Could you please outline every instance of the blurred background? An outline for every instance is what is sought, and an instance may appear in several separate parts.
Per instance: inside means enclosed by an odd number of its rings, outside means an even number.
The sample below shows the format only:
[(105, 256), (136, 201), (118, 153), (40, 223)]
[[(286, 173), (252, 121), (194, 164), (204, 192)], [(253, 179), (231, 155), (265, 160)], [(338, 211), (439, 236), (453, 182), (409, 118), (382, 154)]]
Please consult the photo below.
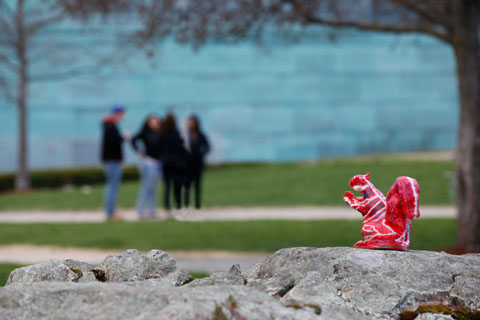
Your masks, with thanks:
[[(457, 206), (474, 200), (455, 180), (455, 162), (470, 163), (462, 150), (455, 152), (461, 137), (460, 111), (469, 109), (460, 103), (459, 86), (471, 68), (459, 68), (460, 47), (452, 42), (453, 33), (442, 14), (454, 4), (427, 1), (323, 0), (308, 1), (294, 0), (195, 1), (181, 0), (150, 1), (0, 0), (0, 277), (1, 285), (12, 268), (54, 257), (100, 262), (104, 256), (129, 248), (168, 250), (182, 266), (200, 276), (223, 269), (239, 260), (244, 269), (280, 248), (296, 246), (350, 246), (360, 239), (361, 216), (345, 205), (341, 199), (352, 175), (370, 173), (372, 182), (386, 194), (397, 176), (408, 175), (419, 180), (422, 218), (413, 224), (412, 248), (460, 253), (475, 250), (479, 237), (468, 237), (478, 229), (477, 223), (464, 233), (457, 231)], [(186, 117), (196, 113), (210, 144), (203, 184), (203, 208), (174, 210), (174, 219), (139, 220), (135, 207), (139, 190), (139, 157), (127, 141), (124, 145), (123, 178), (118, 195), (118, 207), (123, 221), (106, 223), (103, 209), (105, 177), (100, 156), (102, 132), (101, 121), (115, 103), (126, 106), (125, 118), (119, 125), (120, 131), (132, 135), (139, 132), (146, 116), (154, 112), (163, 117), (168, 112), (175, 114), (181, 134), (186, 135)], [(165, 218), (162, 202), (163, 184), (159, 183), (157, 194), (157, 218)], [(474, 217), (460, 210), (463, 226)], [(467, 30), (457, 27), (455, 33), (468, 34)]]
[[(113, 103), (122, 103), (129, 108), (121, 129), (135, 133), (148, 113), (173, 111), (180, 120), (192, 113), (198, 114), (211, 141), (212, 149), (208, 159), (210, 163), (265, 161), (277, 162), (315, 160), (323, 158), (378, 153), (453, 149), (456, 144), (458, 113), (455, 58), (451, 47), (429, 36), (419, 34), (405, 35), (366, 32), (328, 27), (309, 27), (296, 31), (298, 38), (294, 43), (282, 39), (281, 30), (267, 30), (261, 44), (249, 40), (236, 44), (210, 43), (195, 51), (191, 46), (178, 44), (171, 38), (155, 45), (151, 57), (143, 50), (120, 46), (117, 39), (118, 27), (106, 25), (95, 26), (93, 31), (80, 30), (74, 22), (53, 25), (40, 36), (36, 46), (51, 46), (54, 58), (57, 50), (72, 50), (75, 65), (96, 65), (98, 52), (111, 54), (111, 63), (103, 62), (97, 71), (87, 70), (78, 76), (66, 73), (63, 77), (32, 82), (29, 97), (29, 168), (52, 168), (100, 165), (99, 155), (101, 131), (100, 120)], [(7, 155), (0, 159), (0, 171), (14, 171), (16, 167), (17, 137), (17, 109), (3, 99), (0, 105), (0, 149)], [(35, 64), (37, 71), (61, 62), (48, 59)], [(136, 160), (131, 148), (127, 148), (127, 164), (133, 164)], [(79, 55), (90, 50), (94, 55)]]

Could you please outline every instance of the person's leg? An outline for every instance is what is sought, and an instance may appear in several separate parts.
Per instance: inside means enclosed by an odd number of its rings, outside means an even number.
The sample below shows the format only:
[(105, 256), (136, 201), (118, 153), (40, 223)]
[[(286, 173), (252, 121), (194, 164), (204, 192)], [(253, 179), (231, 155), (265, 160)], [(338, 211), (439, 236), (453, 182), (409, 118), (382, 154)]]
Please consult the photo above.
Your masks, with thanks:
[(112, 187), (113, 167), (111, 162), (108, 161), (104, 163), (105, 182), (104, 199), (104, 206), (106, 215), (109, 220), (112, 217), (114, 213), (112, 196), (113, 194)]
[(184, 190), (184, 205), (187, 209), (190, 205), (190, 199), (191, 181), (191, 177), (187, 176), (189, 177), (185, 177), (184, 186), (183, 184)]
[(113, 211), (115, 214), (118, 195), (118, 190), (121, 182), (122, 174), (122, 167), (121, 162), (115, 162), (114, 169), (113, 189)]
[(169, 167), (170, 166), (164, 166), (163, 169), (164, 169), (163, 174), (164, 174), (163, 178), (164, 186), (164, 206), (165, 210), (169, 211), (170, 209), (170, 186), (172, 181), (170, 180), (172, 179), (171, 175), (171, 171)]
[(146, 199), (147, 199), (146, 204), (149, 211), (150, 216), (154, 216), (155, 212), (155, 206), (156, 208), (155, 199), (156, 189), (158, 181), (159, 176), (158, 165), (154, 162), (152, 162), (148, 164), (148, 173)]
[(121, 163), (114, 161), (109, 161), (105, 163), (106, 182), (105, 191), (105, 208), (108, 220), (109, 219), (113, 218), (115, 212), (118, 189), (120, 182), (122, 173), (121, 168)]
[(200, 167), (200, 169), (196, 171), (194, 175), (195, 195), (195, 205), (196, 209), (200, 209), (201, 207), (201, 187), (202, 171), (203, 171)]
[(137, 208), (140, 218), (142, 217), (144, 212), (146, 200), (147, 186), (148, 173), (148, 169), (143, 159), (142, 159), (140, 163), (139, 169), (140, 181), (140, 187), (137, 199)]
[(154, 204), (153, 212), (153, 216), (151, 217), (154, 217), (156, 209), (157, 203), (157, 193), (159, 181), (161, 181), (163, 177), (163, 167), (161, 163), (160, 162), (157, 166), (157, 180), (155, 184), (154, 192), (153, 197), (153, 206)]
[(174, 176), (174, 196), (176, 208), (179, 209), (181, 208), (181, 195), (183, 180), (183, 176), (181, 171), (177, 168), (175, 171)]

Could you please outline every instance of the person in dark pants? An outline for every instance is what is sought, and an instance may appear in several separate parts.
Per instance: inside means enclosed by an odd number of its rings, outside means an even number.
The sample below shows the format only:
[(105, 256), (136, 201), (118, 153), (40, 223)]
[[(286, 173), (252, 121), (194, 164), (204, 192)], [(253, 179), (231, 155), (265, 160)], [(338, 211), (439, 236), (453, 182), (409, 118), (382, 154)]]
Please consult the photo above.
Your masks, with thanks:
[(103, 131), (102, 140), (101, 159), (104, 164), (106, 179), (104, 198), (104, 203), (107, 220), (118, 220), (119, 216), (115, 214), (118, 189), (122, 175), (122, 169), (123, 151), (122, 146), (124, 138), (120, 133), (117, 124), (124, 118), (125, 108), (121, 105), (114, 105), (111, 110), (111, 113), (104, 118), (102, 122), (102, 127)]
[(162, 171), (161, 163), (159, 160), (160, 156), (161, 122), (160, 118), (153, 114), (147, 117), (139, 133), (134, 136), (131, 141), (133, 149), (139, 154), (140, 158), (139, 169), (141, 185), (137, 199), (137, 209), (141, 220), (148, 217), (144, 213), (145, 209), (148, 210), (150, 219), (155, 217), (156, 201), (156, 192), (159, 178), (161, 177)]
[(162, 124), (162, 136), (160, 140), (160, 158), (162, 163), (163, 169), (164, 195), (164, 207), (167, 212), (171, 209), (170, 202), (171, 188), (173, 184), (173, 191), (176, 209), (181, 209), (181, 189), (187, 164), (187, 152), (184, 145), (184, 142), (179, 133), (176, 127), (176, 123), (174, 115), (170, 113), (166, 115), (166, 116)]
[(189, 207), (190, 201), (190, 185), (193, 185), (195, 192), (195, 209), (201, 209), (201, 183), (204, 167), (205, 157), (210, 149), (208, 140), (200, 128), (200, 123), (198, 117), (192, 114), (187, 120), (188, 140), (189, 158), (187, 171), (191, 182), (187, 182), (185, 186), (185, 206)]

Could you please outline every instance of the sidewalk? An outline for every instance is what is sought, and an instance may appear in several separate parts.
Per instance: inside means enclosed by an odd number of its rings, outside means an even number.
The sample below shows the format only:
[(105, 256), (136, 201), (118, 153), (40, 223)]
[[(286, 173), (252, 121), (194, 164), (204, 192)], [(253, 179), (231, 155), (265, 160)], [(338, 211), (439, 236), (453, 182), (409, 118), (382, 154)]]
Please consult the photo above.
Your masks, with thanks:
[[(184, 211), (186, 210), (172, 211), (176, 219), (184, 221), (244, 220), (314, 220), (343, 219), (352, 220), (361, 219), (361, 214), (346, 206), (340, 207), (313, 207), (236, 207), (208, 208), (197, 211), (195, 210)], [(105, 221), (105, 214), (101, 211), (42, 211), (0, 211), (0, 223), (70, 223), (93, 222), (99, 223)], [(452, 206), (420, 206), (421, 218), (456, 218), (456, 209)], [(135, 210), (121, 210), (120, 212), (124, 220), (129, 221), (138, 221), (138, 215)], [(159, 212), (158, 218), (163, 218), (163, 213)]]
[[(222, 208), (209, 208), (198, 211), (182, 211), (174, 212), (176, 219), (184, 221), (245, 220), (258, 220), (262, 219), (289, 220), (361, 219), (361, 215), (353, 210), (346, 207), (264, 207), (242, 208), (238, 207)], [(103, 250), (79, 248), (64, 248), (52, 246), (14, 245), (0, 246), (0, 263), (7, 263), (30, 264), (41, 262), (50, 259), (73, 259), (98, 264), (108, 255), (119, 254), (122, 250)], [(170, 255), (176, 259), (178, 267), (193, 272), (207, 272), (226, 271), (231, 265), (240, 263), (242, 270), (246, 270), (254, 264), (263, 260), (269, 254), (265, 253), (212, 251), (169, 251)], [(0, 223), (80, 223), (84, 222), (101, 223), (105, 221), (104, 212), (98, 211), (0, 211)], [(457, 210), (451, 206), (421, 206), (421, 218), (454, 218)], [(125, 221), (138, 221), (138, 214), (133, 210), (125, 210), (121, 212)]]

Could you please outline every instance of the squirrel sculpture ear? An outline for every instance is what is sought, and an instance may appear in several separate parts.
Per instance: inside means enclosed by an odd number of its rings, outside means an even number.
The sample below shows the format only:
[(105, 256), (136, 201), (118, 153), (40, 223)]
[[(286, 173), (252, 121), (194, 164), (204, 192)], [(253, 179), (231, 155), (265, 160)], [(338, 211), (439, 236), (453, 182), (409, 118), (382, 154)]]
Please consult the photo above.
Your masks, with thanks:
[(365, 176), (365, 178), (369, 181), (370, 181), (369, 176), (370, 178), (370, 173), (366, 173)]

